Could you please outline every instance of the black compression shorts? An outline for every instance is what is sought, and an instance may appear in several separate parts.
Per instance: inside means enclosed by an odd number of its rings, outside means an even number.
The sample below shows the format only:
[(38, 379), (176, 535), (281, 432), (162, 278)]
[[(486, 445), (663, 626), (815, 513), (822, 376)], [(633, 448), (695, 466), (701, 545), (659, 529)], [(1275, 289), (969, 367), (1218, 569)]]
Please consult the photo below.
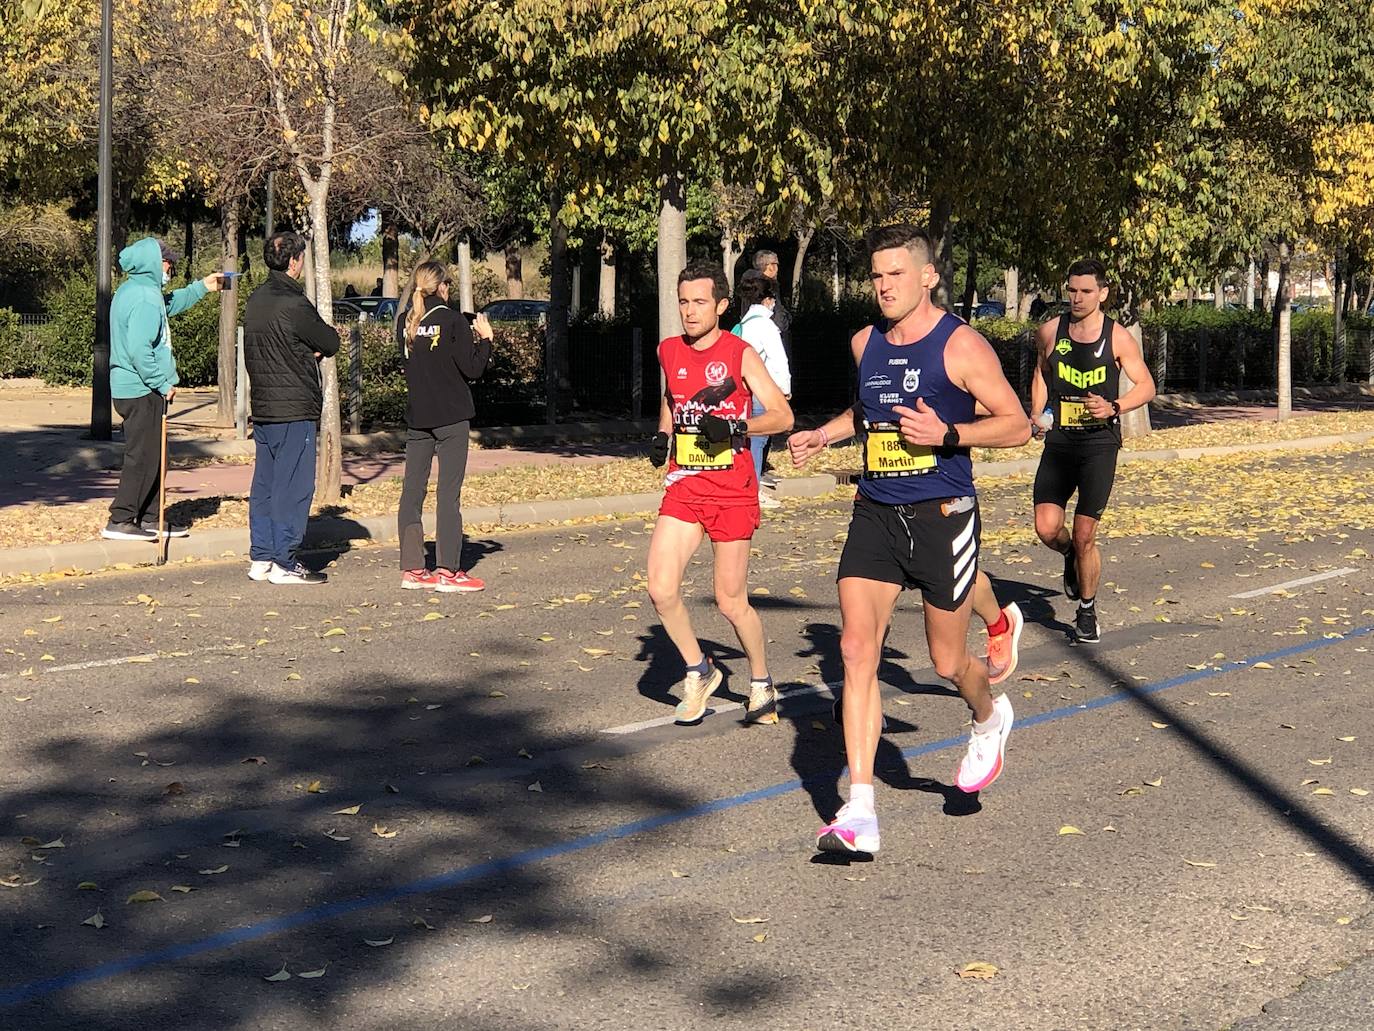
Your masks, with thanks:
[(1078, 498), (1075, 514), (1099, 520), (1106, 509), (1113, 487), (1120, 446), (1114, 432), (1101, 431), (1082, 434), (1082, 440), (1065, 441), (1053, 434), (1047, 439), (1034, 482), (1033, 493), (1034, 504), (1051, 504), (1064, 508), (1076, 490)]

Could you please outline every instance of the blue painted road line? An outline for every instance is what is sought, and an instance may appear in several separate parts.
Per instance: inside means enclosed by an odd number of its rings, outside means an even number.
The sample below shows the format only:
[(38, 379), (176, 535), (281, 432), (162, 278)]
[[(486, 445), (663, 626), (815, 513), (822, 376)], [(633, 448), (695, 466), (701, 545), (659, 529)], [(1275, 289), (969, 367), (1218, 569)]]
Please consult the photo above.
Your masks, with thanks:
[[(226, 931), (197, 940), (137, 954), (0, 990), (0, 1007), (10, 1007), (82, 985), (181, 960), (370, 909), (415, 896), (463, 885), (711, 814), (728, 811), (802, 789), (801, 779), (791, 779), (768, 787), (631, 822), (558, 843), (442, 873), (359, 898), (329, 903)], [(1021, 729), (1052, 722), (1250, 667), (1259, 662), (1270, 662), (1340, 644), (1374, 634), (1374, 624), (1335, 637), (1312, 640), (1241, 660), (1232, 661), (1133, 689), (1066, 706), (1017, 721)], [(965, 745), (966, 735), (904, 749), (901, 756), (911, 759)]]

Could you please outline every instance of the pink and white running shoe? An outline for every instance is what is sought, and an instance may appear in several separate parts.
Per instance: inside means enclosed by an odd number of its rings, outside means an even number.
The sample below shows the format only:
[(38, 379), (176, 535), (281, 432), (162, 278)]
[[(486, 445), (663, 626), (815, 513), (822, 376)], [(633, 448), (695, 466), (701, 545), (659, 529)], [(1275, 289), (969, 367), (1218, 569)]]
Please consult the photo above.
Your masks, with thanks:
[(817, 849), (824, 852), (857, 853), (878, 853), (880, 846), (880, 839), (878, 823), (875, 812), (856, 806), (851, 802), (841, 807), (834, 820), (817, 832)]
[(970, 794), (983, 790), (994, 782), (1002, 771), (1006, 745), (1013, 724), (1014, 714), (1008, 697), (1003, 693), (994, 702), (995, 713), (1000, 717), (1000, 722), (996, 728), (980, 733), (975, 729), (971, 732), (969, 746), (955, 773), (955, 783), (960, 790)]

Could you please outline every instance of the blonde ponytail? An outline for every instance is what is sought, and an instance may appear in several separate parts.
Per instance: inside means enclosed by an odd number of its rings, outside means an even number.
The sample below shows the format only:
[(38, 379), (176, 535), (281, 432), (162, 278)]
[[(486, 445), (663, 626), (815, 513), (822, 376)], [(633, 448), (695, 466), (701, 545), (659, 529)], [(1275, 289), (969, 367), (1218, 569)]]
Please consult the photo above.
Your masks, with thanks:
[(451, 284), (451, 278), (445, 265), (438, 262), (425, 262), (416, 268), (414, 275), (414, 290), (412, 296), (410, 309), (405, 326), (405, 339), (408, 349), (413, 342), (420, 323), (424, 316), (424, 299), (435, 294), (444, 284)]

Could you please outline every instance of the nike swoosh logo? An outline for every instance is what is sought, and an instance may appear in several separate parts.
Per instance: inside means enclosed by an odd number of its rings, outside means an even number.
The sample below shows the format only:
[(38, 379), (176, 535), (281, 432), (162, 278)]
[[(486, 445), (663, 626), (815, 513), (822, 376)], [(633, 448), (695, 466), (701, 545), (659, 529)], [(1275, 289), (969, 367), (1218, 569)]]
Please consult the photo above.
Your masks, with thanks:
[(1105, 346), (1106, 341), (1104, 339), (1099, 345), (1099, 346), (1094, 353), (1095, 358), (1100, 359), (1103, 353)]

